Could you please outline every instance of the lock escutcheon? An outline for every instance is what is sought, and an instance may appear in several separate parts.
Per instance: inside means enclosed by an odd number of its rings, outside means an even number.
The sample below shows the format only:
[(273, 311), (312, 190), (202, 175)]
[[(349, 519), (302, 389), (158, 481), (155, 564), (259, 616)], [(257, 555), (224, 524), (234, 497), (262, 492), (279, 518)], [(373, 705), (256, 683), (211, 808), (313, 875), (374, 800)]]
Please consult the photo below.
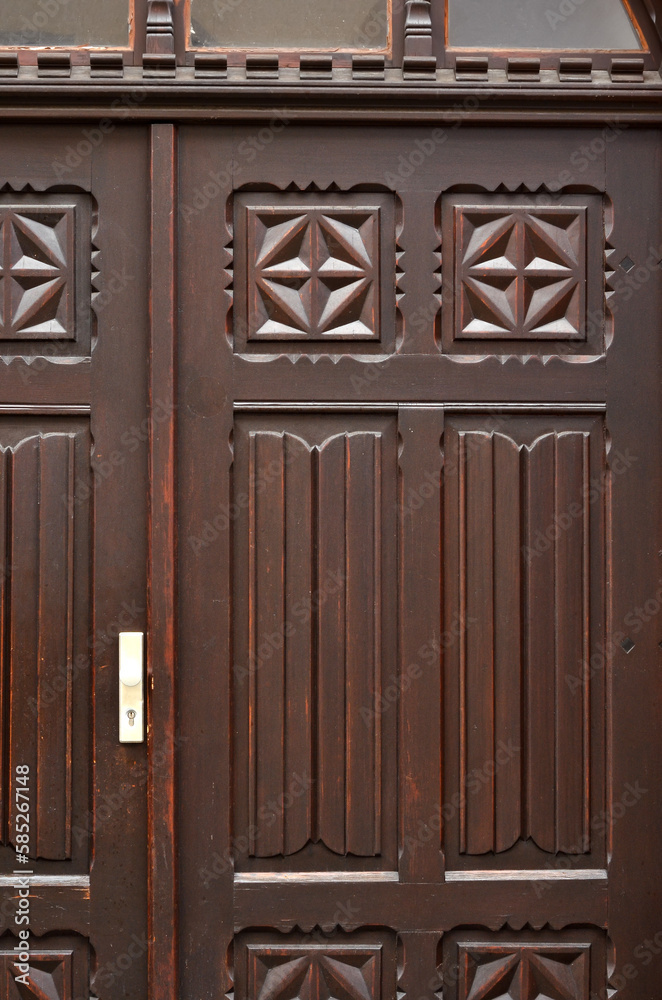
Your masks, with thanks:
[(120, 632), (119, 637), (119, 740), (123, 743), (137, 743), (144, 741), (144, 634), (140, 632)]

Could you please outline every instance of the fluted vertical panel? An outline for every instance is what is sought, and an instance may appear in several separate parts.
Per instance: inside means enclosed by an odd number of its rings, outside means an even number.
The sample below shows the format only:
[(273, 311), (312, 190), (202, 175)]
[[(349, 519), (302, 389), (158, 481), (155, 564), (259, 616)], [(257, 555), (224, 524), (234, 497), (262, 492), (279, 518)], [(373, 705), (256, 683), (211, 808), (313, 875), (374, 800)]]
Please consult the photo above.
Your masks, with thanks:
[[(320, 842), (338, 855), (377, 856), (381, 848), (381, 716), (371, 710), (381, 691), (381, 572), (382, 438), (378, 432), (330, 434), (324, 441), (312, 445), (293, 433), (256, 429), (248, 437), (248, 644), (249, 676), (248, 793), (251, 834), (250, 854), (255, 857), (290, 856), (310, 842)], [(288, 795), (292, 784), (297, 784), (297, 795)]]
[(581, 430), (562, 430), (538, 435), (530, 444), (522, 442), (515, 419), (497, 433), (474, 427), (456, 430), (457, 482), (452, 488), (449, 531), (458, 548), (457, 578), (447, 583), (458, 590), (456, 603), (463, 625), (457, 649), (459, 711), (458, 758), (461, 792), (459, 814), (459, 851), (471, 855), (503, 852), (528, 838), (545, 852), (585, 853), (588, 849), (588, 821), (591, 783), (589, 685), (568, 685), (568, 674), (576, 675), (589, 656), (590, 614), (590, 553), (593, 542), (589, 504), (589, 433)]
[(74, 436), (60, 433), (30, 437), (2, 453), (2, 475), (0, 483), (0, 535), (2, 539), (2, 600), (1, 604), (3, 703), (3, 754), (9, 776), (9, 787), (3, 790), (3, 815), (10, 822), (4, 838), (13, 844), (16, 813), (15, 772), (18, 765), (28, 765), (31, 821), (31, 856), (52, 860), (65, 860), (72, 856), (72, 772), (74, 597), (74, 525), (76, 510), (74, 491)]

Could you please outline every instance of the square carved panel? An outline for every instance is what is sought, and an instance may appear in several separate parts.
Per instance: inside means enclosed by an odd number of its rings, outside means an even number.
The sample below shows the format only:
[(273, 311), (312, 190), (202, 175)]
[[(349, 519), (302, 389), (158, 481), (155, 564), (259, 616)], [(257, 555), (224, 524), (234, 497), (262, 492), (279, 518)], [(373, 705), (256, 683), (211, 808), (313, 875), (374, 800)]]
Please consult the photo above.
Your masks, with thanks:
[[(84, 195), (6, 194), (0, 196), (0, 340), (17, 348), (37, 342), (76, 342), (79, 346), (75, 353), (88, 352), (90, 339), (91, 256), (90, 207)], [(63, 344), (62, 355), (72, 353), (72, 346)]]
[(386, 1000), (396, 994), (395, 949), (392, 935), (387, 931), (383, 935), (374, 931), (351, 934), (340, 932), (329, 935), (318, 929), (309, 934), (294, 934), (275, 939), (273, 932), (250, 932), (239, 937), (237, 948), (236, 989), (238, 1000), (330, 1000), (335, 997), (344, 1000)]
[(308, 945), (301, 948), (294, 946), (271, 947), (249, 946), (249, 965), (248, 998), (256, 1000), (265, 996), (290, 1000), (294, 997), (309, 1000), (323, 1000), (340, 995), (355, 1000), (378, 1000), (380, 995), (381, 951), (379, 946), (360, 945), (352, 947)]
[(0, 940), (0, 1000), (78, 1000), (89, 995), (89, 948), (87, 940), (77, 935), (58, 936), (50, 935), (42, 940), (31, 936), (27, 962), (17, 965), (21, 960), (17, 955), (16, 947), (19, 939), (7, 933)]
[(501, 996), (521, 1000), (534, 1000), (553, 997), (559, 1000), (584, 1000), (589, 994), (588, 946), (556, 946), (552, 945), (517, 947), (483, 945), (476, 947), (462, 945), (459, 950), (460, 996), (465, 1000), (484, 1000), (498, 985)]
[(327, 350), (329, 344), (372, 343), (382, 349), (393, 341), (395, 261), (393, 205), (391, 197), (384, 194), (304, 193), (239, 194), (236, 199), (235, 294), (234, 337), (237, 350), (282, 351), (290, 344), (298, 350)]
[(444, 938), (442, 972), (445, 999), (455, 1000), (500, 1000), (587, 1000), (598, 995), (606, 995), (606, 958), (603, 938), (597, 930), (580, 928), (552, 933), (520, 932), (502, 932), (494, 934), (480, 931), (454, 932)]
[(597, 195), (561, 195), (551, 204), (549, 195), (541, 204), (535, 195), (471, 195), (442, 196), (443, 349), (452, 353), (593, 354), (600, 352), (603, 339), (604, 285), (604, 244), (600, 242), (600, 201)]

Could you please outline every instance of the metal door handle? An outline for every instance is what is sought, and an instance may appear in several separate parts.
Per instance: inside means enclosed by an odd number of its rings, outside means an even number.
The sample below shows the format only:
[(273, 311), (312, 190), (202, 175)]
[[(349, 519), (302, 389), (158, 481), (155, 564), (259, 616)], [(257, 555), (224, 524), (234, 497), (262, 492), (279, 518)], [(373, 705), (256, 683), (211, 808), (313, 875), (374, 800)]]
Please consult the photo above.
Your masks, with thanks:
[(119, 741), (123, 743), (139, 743), (144, 741), (144, 632), (119, 632)]

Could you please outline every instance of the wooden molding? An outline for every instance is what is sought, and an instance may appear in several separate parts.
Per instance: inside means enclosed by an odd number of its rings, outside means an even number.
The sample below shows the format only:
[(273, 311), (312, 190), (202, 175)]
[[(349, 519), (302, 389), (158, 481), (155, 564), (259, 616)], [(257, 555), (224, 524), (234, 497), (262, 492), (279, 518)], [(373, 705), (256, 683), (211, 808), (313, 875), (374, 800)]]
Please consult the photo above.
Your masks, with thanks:
[(164, 124), (151, 126), (151, 284), (150, 403), (152, 409), (157, 405), (169, 415), (157, 425), (151, 421), (150, 448), (151, 499), (150, 510), (148, 618), (148, 689), (151, 695), (148, 716), (149, 804), (149, 962), (150, 996), (155, 1000), (173, 1000), (178, 994), (177, 903), (176, 754), (176, 623), (177, 613), (176, 584), (176, 390), (176, 238), (177, 142), (175, 126)]

